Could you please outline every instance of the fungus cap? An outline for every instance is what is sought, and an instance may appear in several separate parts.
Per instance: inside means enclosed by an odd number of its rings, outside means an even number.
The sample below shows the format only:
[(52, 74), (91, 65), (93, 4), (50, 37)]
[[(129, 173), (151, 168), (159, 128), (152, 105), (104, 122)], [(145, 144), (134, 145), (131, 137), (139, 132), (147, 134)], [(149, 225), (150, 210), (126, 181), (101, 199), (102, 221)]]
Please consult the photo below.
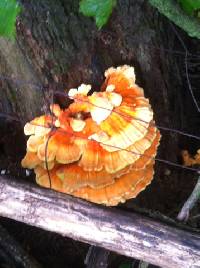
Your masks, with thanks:
[[(100, 92), (95, 92), (91, 95), (88, 94), (92, 86), (83, 84), (77, 89), (71, 89), (67, 95), (75, 101), (65, 109), (61, 109), (58, 104), (50, 106), (54, 116), (53, 121), (51, 116), (42, 116), (33, 120), (25, 125), (24, 131), (26, 135), (30, 136), (27, 142), (27, 152), (22, 162), (22, 167), (35, 169), (37, 183), (45, 187), (50, 187), (50, 179), (52, 188), (58, 191), (73, 195), (97, 203), (112, 206), (131, 198), (136, 197), (153, 179), (155, 158), (160, 139), (160, 134), (153, 120), (153, 112), (148, 100), (144, 95), (143, 89), (135, 84), (135, 79), (134, 68), (127, 65), (109, 68), (105, 73), (106, 79)], [(46, 170), (47, 165), (49, 170)]]

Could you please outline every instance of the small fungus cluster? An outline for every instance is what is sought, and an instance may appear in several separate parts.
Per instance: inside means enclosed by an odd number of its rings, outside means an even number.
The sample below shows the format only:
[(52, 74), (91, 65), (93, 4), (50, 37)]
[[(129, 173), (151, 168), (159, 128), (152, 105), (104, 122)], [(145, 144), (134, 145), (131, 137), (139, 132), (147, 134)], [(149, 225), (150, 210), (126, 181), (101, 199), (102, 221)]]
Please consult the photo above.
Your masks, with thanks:
[(182, 152), (183, 164), (186, 166), (200, 165), (200, 149), (198, 149), (196, 154), (193, 156), (191, 156), (189, 152), (187, 150), (183, 150)]
[(25, 134), (30, 136), (27, 142), (27, 152), (21, 164), (25, 168), (34, 169), (37, 183), (43, 186), (97, 203), (112, 206), (116, 205), (120, 202), (124, 202), (128, 199), (136, 197), (152, 180), (154, 171), (154, 160), (160, 140), (160, 134), (153, 120), (153, 113), (148, 100), (144, 96), (143, 89), (139, 87), (135, 84), (135, 79), (134, 68), (126, 65), (115, 68), (109, 68), (105, 73), (106, 80), (102, 86), (101, 91), (88, 94), (92, 86), (83, 84), (77, 89), (70, 89), (68, 93), (69, 98), (73, 99), (73, 103), (66, 109), (61, 109), (58, 104), (52, 104), (51, 109), (52, 115), (44, 115), (36, 118), (25, 125), (24, 130)]

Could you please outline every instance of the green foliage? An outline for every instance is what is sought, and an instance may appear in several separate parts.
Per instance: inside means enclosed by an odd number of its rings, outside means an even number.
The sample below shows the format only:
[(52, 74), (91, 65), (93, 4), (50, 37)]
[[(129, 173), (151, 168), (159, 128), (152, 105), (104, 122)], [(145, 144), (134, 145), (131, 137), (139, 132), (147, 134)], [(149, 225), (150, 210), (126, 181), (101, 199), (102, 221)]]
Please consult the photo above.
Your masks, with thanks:
[(80, 5), (79, 11), (84, 15), (90, 17), (94, 17), (97, 25), (98, 29), (101, 29), (107, 22), (112, 12), (112, 11), (116, 4), (116, 0), (81, 0)]
[[(182, 10), (179, 4), (179, 3), (174, 0), (149, 0), (149, 2), (152, 6), (156, 7), (159, 11), (161, 13), (176, 24), (177, 25), (187, 32), (189, 36), (194, 37), (200, 39), (200, 23), (199, 19), (196, 18), (188, 15)], [(198, 0), (194, 0), (194, 2), (198, 3), (200, 1)]]
[(16, 31), (15, 25), (16, 21), (16, 18), (20, 11), (20, 8), (16, 0), (0, 0), (0, 36), (7, 37), (12, 39), (15, 37)]
[(200, 10), (200, 0), (179, 0), (180, 3), (182, 7), (188, 14), (193, 15), (195, 11), (196, 11)]

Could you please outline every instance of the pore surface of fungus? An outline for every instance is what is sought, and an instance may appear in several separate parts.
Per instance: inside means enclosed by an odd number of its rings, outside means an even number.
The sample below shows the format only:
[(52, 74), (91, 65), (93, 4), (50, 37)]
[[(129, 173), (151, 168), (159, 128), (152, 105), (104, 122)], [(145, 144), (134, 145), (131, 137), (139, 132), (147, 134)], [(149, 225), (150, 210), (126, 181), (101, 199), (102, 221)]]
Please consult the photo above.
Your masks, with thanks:
[(53, 116), (45, 115), (39, 117), (26, 124), (24, 128), (25, 134), (29, 136), (27, 143), (27, 152), (22, 162), (22, 167), (27, 168), (34, 169), (37, 183), (45, 187), (50, 187), (58, 191), (80, 197), (93, 202), (112, 206), (131, 198), (135, 197), (152, 181), (154, 170), (154, 160), (160, 140), (160, 134), (153, 120), (153, 112), (149, 103), (148, 99), (144, 97), (143, 89), (135, 84), (135, 79), (134, 68), (126, 65), (115, 68), (109, 68), (105, 73), (106, 78), (100, 92), (95, 92), (88, 96), (91, 86), (82, 84), (78, 89), (73, 89), (69, 90), (68, 95), (74, 101), (65, 109), (61, 109), (58, 104), (51, 105), (51, 109)]

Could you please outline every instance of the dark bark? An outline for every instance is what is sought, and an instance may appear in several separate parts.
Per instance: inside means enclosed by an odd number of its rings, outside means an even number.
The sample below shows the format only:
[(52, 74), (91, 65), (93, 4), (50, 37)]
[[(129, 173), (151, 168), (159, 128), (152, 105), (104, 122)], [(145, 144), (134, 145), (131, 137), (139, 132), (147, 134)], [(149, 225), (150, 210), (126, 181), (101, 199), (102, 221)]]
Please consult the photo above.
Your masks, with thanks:
[[(83, 17), (78, 11), (78, 0), (58, 1), (45, 0), (40, 2), (22, 0), (23, 12), (20, 16), (17, 23), (17, 39), (15, 43), (8, 41), (0, 40), (0, 73), (16, 80), (1, 80), (3, 89), (1, 93), (0, 112), (17, 115), (23, 123), (28, 120), (47, 111), (51, 100), (50, 96), (54, 91), (54, 100), (64, 106), (69, 101), (57, 92), (77, 86), (81, 83), (92, 83), (93, 89), (98, 90), (103, 80), (103, 73), (108, 67), (126, 64), (134, 65), (137, 78), (137, 83), (145, 89), (145, 95), (150, 99), (155, 115), (156, 124), (163, 126), (181, 129), (184, 125), (184, 106), (182, 108), (180, 71), (177, 64), (177, 58), (172, 54), (166, 55), (164, 48), (173, 48), (176, 37), (169, 25), (145, 0), (120, 0), (117, 5), (106, 27), (98, 32), (92, 19)], [(179, 152), (177, 134), (164, 131), (160, 148), (160, 157), (176, 162)], [(174, 169), (159, 163), (156, 174), (159, 179), (169, 180), (169, 185), (174, 184), (177, 173), (170, 176), (165, 175)], [(5, 150), (12, 154), (19, 152), (11, 147), (9, 142), (4, 142)], [(25, 142), (19, 139), (19, 147), (25, 149)], [(28, 81), (34, 84), (23, 84), (17, 79)], [(184, 186), (185, 182), (181, 180), (182, 184), (174, 185), (174, 188)], [(159, 194), (159, 190), (156, 194), (161, 198)]]
[[(182, 96), (183, 86), (182, 71), (178, 66), (179, 62), (172, 52), (167, 54), (166, 49), (173, 50), (177, 38), (169, 23), (150, 6), (147, 1), (139, 0), (119, 0), (117, 5), (106, 27), (98, 32), (92, 19), (83, 17), (78, 11), (78, 0), (53, 0), (33, 1), (21, 0), (23, 11), (17, 22), (17, 38), (15, 43), (0, 39), (0, 79), (1, 83), (0, 104), (0, 112), (14, 115), (23, 123), (17, 128), (17, 122), (8, 128), (8, 123), (1, 119), (0, 147), (4, 150), (0, 151), (0, 156), (8, 159), (9, 163), (13, 161), (19, 170), (21, 159), (26, 146), (22, 130), (24, 122), (47, 111), (53, 93), (55, 101), (64, 106), (69, 102), (57, 92), (77, 86), (82, 83), (90, 83), (97, 91), (103, 80), (103, 73), (108, 67), (126, 64), (134, 65), (138, 84), (143, 87), (147, 96), (152, 104), (157, 125), (181, 129), (186, 127), (185, 106), (182, 99), (189, 97), (185, 92)], [(152, 205), (155, 209), (159, 209), (162, 202), (165, 211), (169, 212), (174, 208), (168, 204), (168, 193), (173, 192), (171, 204), (181, 202), (193, 185), (189, 184), (187, 177), (176, 171), (172, 167), (157, 163), (155, 181), (152, 190), (146, 193), (145, 200), (147, 207)], [(179, 154), (179, 140), (177, 134), (169, 132), (162, 132), (163, 136), (159, 156), (165, 159), (176, 162)], [(102, 211), (95, 210), (94, 218)], [(192, 109), (189, 104), (188, 109), (189, 116)], [(136, 203), (143, 199), (139, 197)], [(94, 208), (91, 204), (91, 213)], [(70, 237), (76, 235), (69, 233)], [(27, 222), (24, 217), (22, 221)], [(32, 220), (37, 222), (37, 218)]]
[[(154, 110), (158, 112), (155, 118), (162, 118), (162, 125), (175, 124), (179, 121), (175, 117), (173, 123), (169, 114), (173, 92), (173, 75), (169, 77), (169, 71), (170, 59), (174, 64), (173, 57), (165, 57), (165, 53), (162, 49), (164, 45), (173, 43), (175, 36), (168, 27), (148, 4), (144, 1), (119, 1), (106, 28), (97, 32), (95, 25), (91, 19), (85, 18), (78, 13), (78, 1), (52, 1), (46, 0), (41, 3), (23, 0), (24, 11), (17, 21), (17, 39), (15, 43), (1, 40), (0, 45), (0, 54), (2, 58), (1, 73), (14, 78), (16, 77), (26, 81), (32, 81), (35, 85), (47, 86), (47, 91), (55, 87), (60, 90), (77, 86), (83, 82), (92, 84), (96, 90), (103, 80), (103, 73), (105, 69), (113, 65), (129, 64), (135, 65), (138, 83), (145, 88), (146, 95), (150, 97)], [(41, 89), (30, 85), (18, 86), (9, 81), (7, 86), (11, 89), (5, 93), (2, 104), (9, 112), (15, 112), (24, 120), (31, 118), (41, 111), (44, 100)], [(177, 82), (179, 72), (174, 65)], [(160, 28), (165, 28), (164, 34), (160, 32)], [(22, 105), (22, 99), (26, 100)]]

